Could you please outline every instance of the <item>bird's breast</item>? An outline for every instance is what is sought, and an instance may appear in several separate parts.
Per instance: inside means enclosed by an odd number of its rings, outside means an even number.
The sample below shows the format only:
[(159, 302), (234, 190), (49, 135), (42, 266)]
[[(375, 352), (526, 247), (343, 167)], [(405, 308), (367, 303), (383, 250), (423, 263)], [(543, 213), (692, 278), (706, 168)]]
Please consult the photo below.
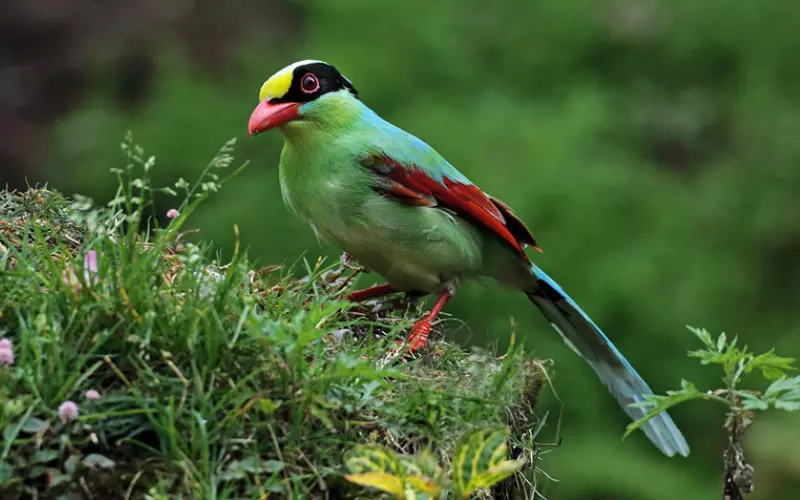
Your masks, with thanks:
[(355, 162), (351, 163), (342, 158), (331, 157), (315, 159), (298, 157), (295, 162), (281, 163), (281, 189), (284, 200), (291, 209), (312, 223), (317, 234), (327, 239), (332, 235), (348, 230), (357, 222), (361, 208), (367, 196), (372, 193), (371, 187), (372, 181), (370, 173)]

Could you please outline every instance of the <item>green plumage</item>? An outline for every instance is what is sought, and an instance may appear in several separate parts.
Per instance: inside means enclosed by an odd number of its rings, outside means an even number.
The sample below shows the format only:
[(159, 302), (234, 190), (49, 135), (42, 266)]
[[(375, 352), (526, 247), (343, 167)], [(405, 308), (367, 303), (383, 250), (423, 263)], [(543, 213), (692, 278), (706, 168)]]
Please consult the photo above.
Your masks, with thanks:
[(490, 277), (520, 289), (533, 284), (533, 277), (519, 257), (496, 238), (451, 212), (434, 207), (404, 205), (376, 190), (380, 177), (360, 163), (363, 158), (376, 154), (384, 154), (416, 166), (435, 178), (443, 176), (436, 168), (450, 167), (453, 177), (462, 178), (439, 154), (416, 138), (383, 120), (348, 93), (334, 93), (302, 106), (303, 120), (286, 124), (282, 129), (286, 141), (281, 155), (280, 170), (281, 190), (287, 206), (310, 223), (318, 237), (339, 246), (368, 268), (380, 274), (398, 290), (436, 292), (445, 282), (462, 277)]

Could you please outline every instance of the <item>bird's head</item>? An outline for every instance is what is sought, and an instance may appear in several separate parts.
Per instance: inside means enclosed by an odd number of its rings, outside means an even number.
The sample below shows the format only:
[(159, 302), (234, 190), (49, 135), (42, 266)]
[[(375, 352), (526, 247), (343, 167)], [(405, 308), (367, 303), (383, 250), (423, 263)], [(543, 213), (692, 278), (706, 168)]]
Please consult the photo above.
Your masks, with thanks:
[(262, 85), (259, 94), (259, 103), (251, 114), (248, 125), (249, 134), (254, 135), (276, 127), (286, 130), (294, 127), (301, 128), (305, 126), (339, 122), (345, 120), (355, 109), (354, 104), (358, 103), (357, 92), (348, 79), (343, 76), (335, 67), (321, 61), (306, 60), (294, 63), (278, 71)]

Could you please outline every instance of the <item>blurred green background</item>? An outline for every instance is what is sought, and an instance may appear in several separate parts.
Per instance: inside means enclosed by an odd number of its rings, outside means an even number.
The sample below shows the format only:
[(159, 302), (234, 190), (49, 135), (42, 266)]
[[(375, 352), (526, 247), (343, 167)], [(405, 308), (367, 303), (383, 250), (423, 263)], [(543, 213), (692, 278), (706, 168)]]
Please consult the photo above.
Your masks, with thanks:
[[(310, 229), (283, 208), (277, 174), (280, 133), (246, 138), (246, 124), (262, 81), (294, 60), (313, 58), (333, 63), (354, 82), (364, 101), (381, 115), (427, 141), (482, 188), (516, 208), (545, 250), (535, 259), (591, 314), (656, 391), (677, 387), (682, 377), (713, 389), (719, 375), (684, 356), (699, 345), (683, 325), (704, 326), (714, 333), (725, 331), (759, 351), (775, 346), (779, 354), (800, 357), (800, 116), (800, 4), (775, 0), (649, 0), (425, 1), (421, 0), (261, 1), (170, 0), (129, 2), (14, 0), (0, 29), (6, 60), (0, 74), (0, 183), (48, 182), (52, 187), (106, 201), (117, 183), (107, 170), (120, 164), (119, 144), (126, 130), (156, 158), (155, 185), (194, 179), (224, 140), (239, 136), (238, 158), (252, 163), (238, 178), (209, 200), (189, 224), (229, 252), (236, 223), (252, 256), (264, 264), (294, 262), (301, 253), (337, 256), (336, 248), (319, 247)], [(722, 408), (696, 402), (672, 413), (693, 447), (690, 459), (666, 459), (640, 435), (619, 443), (627, 419), (585, 363), (566, 348), (524, 296), (475, 285), (462, 288), (447, 310), (467, 326), (453, 322), (452, 337), (480, 345), (506, 346), (512, 327), (538, 355), (556, 360), (556, 388), (564, 403), (563, 444), (543, 458), (539, 466), (560, 482), (547, 484), (544, 494), (551, 499), (717, 499), (721, 488)], [(757, 470), (755, 499), (788, 498), (800, 487), (800, 418), (768, 415), (755, 425), (746, 444)], [(542, 403), (556, 416), (559, 406), (552, 396)]]

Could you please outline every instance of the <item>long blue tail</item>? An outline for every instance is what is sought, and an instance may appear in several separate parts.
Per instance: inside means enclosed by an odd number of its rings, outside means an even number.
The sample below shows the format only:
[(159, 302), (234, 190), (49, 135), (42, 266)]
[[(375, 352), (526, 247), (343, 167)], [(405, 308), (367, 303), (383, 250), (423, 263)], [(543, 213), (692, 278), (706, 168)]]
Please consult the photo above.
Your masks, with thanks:
[[(631, 408), (629, 404), (643, 400), (643, 396), (652, 394), (652, 390), (613, 344), (597, 326), (562, 289), (559, 285), (534, 264), (531, 269), (537, 278), (537, 284), (534, 290), (527, 292), (528, 297), (543, 313), (568, 346), (588, 362), (621, 406), (632, 419), (637, 420), (644, 416), (646, 411), (640, 408)], [(686, 457), (689, 453), (689, 447), (684, 437), (667, 412), (663, 412), (648, 421), (642, 428), (646, 435), (665, 455), (672, 456), (678, 453)]]

